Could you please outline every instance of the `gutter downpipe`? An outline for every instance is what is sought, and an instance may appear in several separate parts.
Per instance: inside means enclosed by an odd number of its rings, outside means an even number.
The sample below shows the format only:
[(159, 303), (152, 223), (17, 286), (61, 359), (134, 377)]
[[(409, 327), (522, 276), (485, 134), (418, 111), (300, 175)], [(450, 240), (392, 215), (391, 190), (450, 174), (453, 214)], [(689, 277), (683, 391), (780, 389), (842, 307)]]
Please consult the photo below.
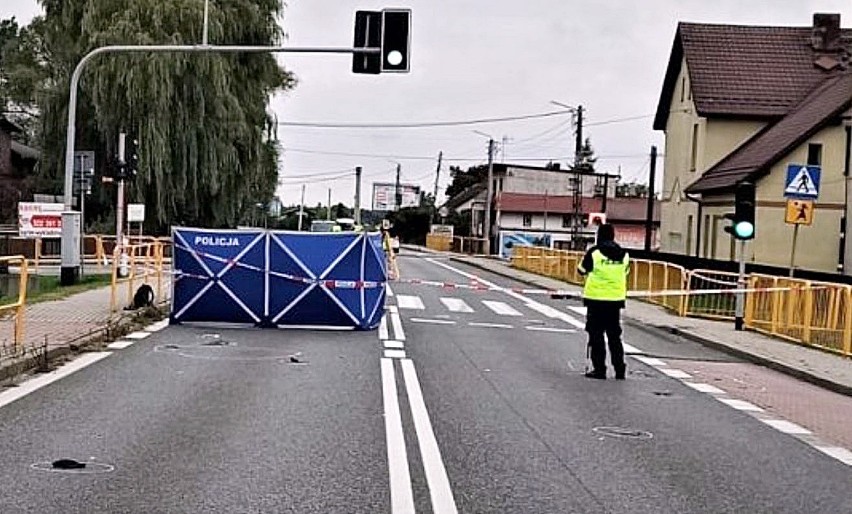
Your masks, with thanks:
[(684, 194), (685, 198), (690, 201), (697, 203), (696, 229), (695, 252), (695, 257), (698, 258), (700, 254), (700, 246), (701, 242), (702, 230), (702, 221), (701, 223), (703, 206), (701, 199), (697, 199), (693, 197), (688, 194)]
[(849, 186), (850, 174), (850, 152), (852, 152), (852, 118), (845, 116), (843, 121), (846, 134), (844, 164), (844, 209), (840, 224), (840, 238), (839, 253), (837, 269), (838, 273), (848, 275), (846, 267), (847, 254), (849, 253), (847, 230), (849, 218), (849, 200), (850, 190)]

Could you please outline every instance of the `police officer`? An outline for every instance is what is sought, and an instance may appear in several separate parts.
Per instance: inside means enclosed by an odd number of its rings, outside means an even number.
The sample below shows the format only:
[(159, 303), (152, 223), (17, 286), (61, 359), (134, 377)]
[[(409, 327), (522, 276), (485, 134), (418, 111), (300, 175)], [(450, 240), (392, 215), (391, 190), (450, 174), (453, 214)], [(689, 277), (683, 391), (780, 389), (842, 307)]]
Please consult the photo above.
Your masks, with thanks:
[(586, 252), (577, 270), (585, 277), (583, 297), (587, 312), (586, 328), (593, 369), (586, 372), (585, 377), (599, 379), (606, 379), (606, 348), (605, 337), (609, 347), (610, 359), (615, 372), (615, 378), (624, 380), (626, 368), (621, 335), (620, 311), (625, 305), (627, 276), (629, 272), (629, 257), (626, 251), (616, 243), (614, 227), (609, 224), (603, 224), (598, 227), (596, 244)]

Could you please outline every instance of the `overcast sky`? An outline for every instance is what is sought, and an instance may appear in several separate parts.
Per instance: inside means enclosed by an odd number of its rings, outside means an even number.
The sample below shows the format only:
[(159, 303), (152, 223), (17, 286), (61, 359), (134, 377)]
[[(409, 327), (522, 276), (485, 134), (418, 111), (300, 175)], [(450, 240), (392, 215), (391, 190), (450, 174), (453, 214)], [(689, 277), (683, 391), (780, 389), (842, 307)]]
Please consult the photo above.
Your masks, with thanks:
[[(599, 156), (598, 170), (621, 174), (628, 181), (647, 181), (650, 145), (663, 146), (663, 135), (651, 128), (677, 21), (743, 24), (810, 26), (813, 12), (840, 12), (844, 28), (852, 25), (851, 0), (616, 0), (412, 0), (390, 3), (343, 0), (289, 0), (283, 24), (292, 46), (351, 46), (355, 10), (409, 6), (413, 11), (411, 73), (394, 75), (352, 75), (350, 57), (330, 55), (291, 55), (280, 60), (299, 77), (299, 87), (274, 99), (270, 107), (282, 122), (434, 122), (528, 115), (559, 110), (550, 101), (585, 106), (587, 131)], [(318, 129), (281, 126), (278, 136), (286, 149), (281, 162), (279, 194), (285, 204), (298, 203), (304, 175), (318, 175), (307, 180), (306, 204), (325, 203), (329, 186), (335, 202), (353, 203), (354, 177), (340, 177), (358, 164), (364, 168), (364, 207), (370, 208), (371, 182), (394, 180), (396, 162), (402, 165), (402, 182), (415, 183), (432, 192), (439, 150), (444, 154), (440, 191), (447, 187), (449, 165), (469, 166), (486, 161), (487, 138), (472, 132), (477, 129), (499, 140), (508, 139), (497, 161), (542, 164), (538, 159), (555, 159), (564, 163), (574, 150), (569, 116), (462, 127), (419, 129)], [(24, 23), (40, 11), (35, 0), (0, 0), (0, 17), (15, 16)], [(619, 123), (593, 124), (645, 115), (642, 119)], [(366, 156), (336, 155), (332, 153), (370, 154)]]

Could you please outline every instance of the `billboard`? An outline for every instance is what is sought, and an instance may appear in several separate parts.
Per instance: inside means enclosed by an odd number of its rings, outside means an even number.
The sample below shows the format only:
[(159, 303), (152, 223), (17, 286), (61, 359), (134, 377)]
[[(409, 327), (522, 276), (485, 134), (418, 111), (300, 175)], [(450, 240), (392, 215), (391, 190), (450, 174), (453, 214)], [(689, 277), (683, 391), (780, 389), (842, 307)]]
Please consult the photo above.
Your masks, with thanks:
[(27, 238), (38, 238), (61, 237), (62, 217), (62, 213), (64, 209), (64, 205), (60, 203), (19, 202), (18, 206), (19, 230), (19, 236)]
[[(372, 210), (377, 211), (391, 211), (395, 210), (395, 199), (396, 185), (393, 183), (373, 183), (372, 206)], [(401, 197), (400, 208), (419, 207), (421, 200), (421, 191), (419, 186), (411, 184), (400, 184), (399, 187)]]
[(511, 259), (513, 248), (519, 246), (525, 246), (530, 247), (535, 246), (539, 247), (552, 248), (553, 242), (551, 234), (547, 234), (538, 232), (510, 231), (500, 231), (499, 236), (499, 240), (500, 256), (505, 259)]

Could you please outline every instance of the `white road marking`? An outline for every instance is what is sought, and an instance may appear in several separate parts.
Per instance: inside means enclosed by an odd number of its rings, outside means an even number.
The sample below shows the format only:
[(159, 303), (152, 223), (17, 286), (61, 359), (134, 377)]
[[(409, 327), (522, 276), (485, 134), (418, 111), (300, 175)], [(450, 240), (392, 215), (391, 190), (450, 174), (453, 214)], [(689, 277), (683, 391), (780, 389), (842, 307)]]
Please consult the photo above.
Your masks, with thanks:
[(169, 322), (168, 318), (163, 320), (159, 321), (148, 326), (144, 330), (151, 332), (157, 332), (164, 329), (169, 326)]
[(384, 340), (389, 339), (387, 319), (387, 315), (383, 315), (381, 319), (379, 327), (378, 332), (379, 339)]
[(400, 316), (398, 312), (391, 312), (391, 320), (393, 328), (394, 336), (395, 340), (405, 341), (405, 334), (402, 325)]
[(719, 395), (726, 394), (724, 390), (709, 384), (700, 383), (684, 382), (684, 384), (700, 392), (711, 394), (715, 394)]
[(813, 433), (811, 431), (794, 423), (785, 420), (771, 419), (761, 419), (762, 422), (784, 433), (796, 435), (808, 435)]
[(584, 316), (588, 315), (587, 314), (587, 307), (583, 306), (568, 306), (567, 308), (575, 313)]
[(506, 303), (497, 301), (483, 300), (482, 303), (487, 307), (497, 314), (503, 316), (523, 316), (521, 313)]
[(432, 513), (437, 514), (457, 514), (457, 509), (446, 471), (427, 411), (413, 361), (404, 358), (401, 362), (403, 375), (421, 455), (426, 478), (429, 488), (432, 506)]
[(442, 297), (440, 300), (446, 307), (446, 308), (452, 312), (467, 313), (473, 313), (474, 311), (463, 299), (457, 298)]
[(407, 356), (404, 350), (385, 350), (384, 355), (385, 358), (394, 359), (403, 359)]
[(116, 341), (107, 345), (107, 348), (112, 349), (118, 349), (116, 350), (124, 349), (134, 344), (137, 341), (131, 340), (119, 340), (121, 341)]
[(396, 514), (414, 514), (415, 510), (406, 448), (399, 405), (393, 360), (381, 358), (381, 369), (386, 436), (391, 502), (391, 513)]
[(395, 296), (393, 291), (390, 285), (388, 283), (386, 286), (386, 292), (388, 297), (393, 297)]
[(507, 324), (475, 322), (471, 322), (467, 324), (472, 327), (491, 328), (508, 329), (512, 329), (515, 327)]
[(557, 333), (576, 333), (577, 331), (573, 329), (564, 329), (547, 327), (533, 326), (527, 326), (526, 329), (530, 331), (546, 332)]
[(388, 311), (392, 313), (394, 312), (398, 312), (398, 307), (395, 305), (388, 305), (387, 308)]
[(384, 343), (384, 347), (388, 349), (403, 349), (404, 347), (404, 343), (400, 341), (387, 340), (382, 343)]
[(660, 368), (659, 371), (672, 378), (681, 379), (687, 379), (691, 378), (691, 375), (679, 369), (667, 368)]
[(398, 307), (401, 309), (405, 309), (424, 310), (425, 307), (421, 299), (417, 296), (401, 295), (396, 296)]
[(576, 328), (583, 329), (585, 328), (585, 324), (569, 315), (552, 307), (536, 302), (530, 301), (525, 304), (529, 308), (552, 319), (557, 319), (563, 321)]
[(852, 452), (845, 448), (839, 447), (827, 447), (817, 446), (816, 448), (820, 451), (852, 467)]
[(125, 335), (124, 337), (128, 339), (139, 340), (144, 339), (150, 336), (152, 332), (148, 332), (138, 331)]
[(630, 355), (640, 355), (644, 353), (643, 351), (627, 343), (623, 342), (622, 343), (622, 344), (625, 354)]
[(666, 362), (660, 359), (649, 357), (639, 356), (634, 357), (641, 362), (654, 367), (661, 367), (668, 366)]
[(417, 323), (431, 324), (442, 325), (455, 325), (456, 323), (455, 321), (442, 319), (417, 318), (410, 318), (410, 321)]
[(765, 410), (749, 402), (742, 400), (736, 399), (720, 398), (716, 398), (721, 402), (726, 404), (738, 410), (753, 412), (763, 412)]
[(5, 406), (41, 388), (46, 386), (107, 357), (113, 354), (111, 352), (93, 352), (86, 353), (51, 372), (28, 380), (17, 387), (3, 391), (0, 395), (0, 407)]

